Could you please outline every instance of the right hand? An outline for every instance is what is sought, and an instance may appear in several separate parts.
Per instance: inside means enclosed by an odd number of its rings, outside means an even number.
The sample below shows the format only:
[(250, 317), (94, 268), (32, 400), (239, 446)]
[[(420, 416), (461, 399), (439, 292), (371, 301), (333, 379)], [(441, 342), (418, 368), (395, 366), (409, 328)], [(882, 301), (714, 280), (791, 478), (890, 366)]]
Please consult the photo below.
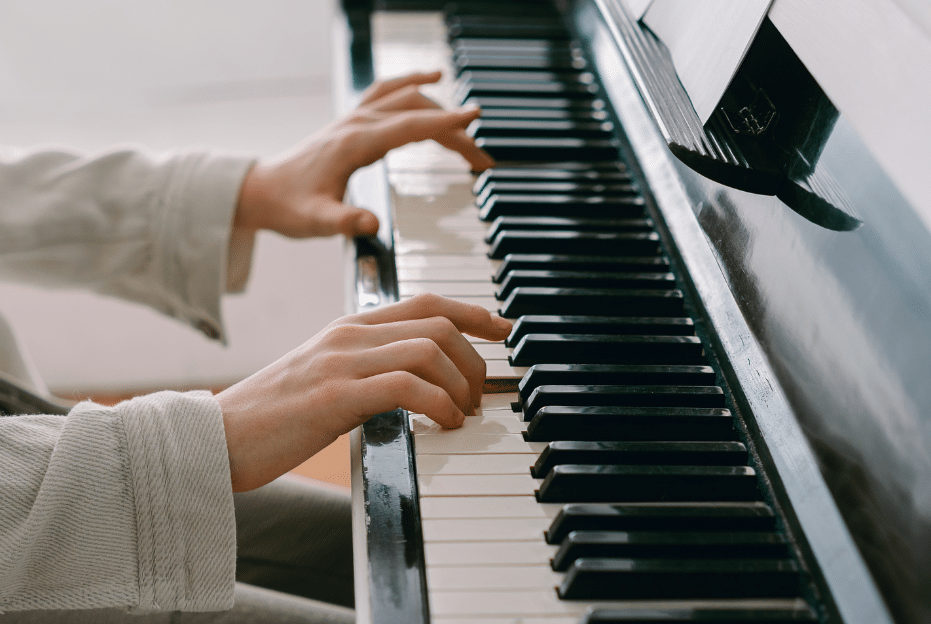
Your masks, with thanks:
[(458, 428), (480, 402), (485, 375), (485, 363), (461, 333), (495, 341), (503, 340), (511, 330), (510, 322), (482, 308), (433, 295), (423, 295), (379, 309), (339, 319), (298, 348), (252, 376), (216, 395), (223, 411), (234, 492), (257, 488), (291, 469), (373, 415), (399, 408), (422, 413), (446, 428)]

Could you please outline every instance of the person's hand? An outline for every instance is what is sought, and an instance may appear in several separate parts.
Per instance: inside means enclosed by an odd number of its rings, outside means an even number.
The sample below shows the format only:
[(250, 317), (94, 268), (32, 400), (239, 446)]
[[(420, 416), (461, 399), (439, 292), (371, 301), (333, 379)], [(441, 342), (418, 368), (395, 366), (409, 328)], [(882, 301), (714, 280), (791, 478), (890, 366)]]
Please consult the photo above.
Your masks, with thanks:
[(349, 115), (325, 128), (292, 152), (273, 161), (257, 163), (247, 175), (241, 189), (233, 226), (246, 230), (269, 229), (291, 237), (326, 236), (340, 233), (349, 236), (376, 234), (378, 227), (377, 218), (368, 211), (344, 204), (343, 200), (350, 175), (359, 168), (377, 161), (390, 150), (408, 143), (431, 139), (461, 154), (477, 172), (493, 165), (494, 161), (466, 134), (465, 128), (481, 114), (478, 109), (445, 110), (418, 90), (418, 86), (439, 81), (440, 72), (409, 75), (375, 84), (366, 91), (358, 108)]
[(242, 491), (261, 486), (293, 468), (375, 414), (401, 408), (424, 414), (446, 428), (458, 428), (480, 402), (486, 369), (485, 363), (461, 333), (495, 341), (503, 340), (511, 330), (510, 322), (477, 306), (460, 303), (434, 295), (420, 295), (406, 301), (334, 321), (312, 339), (259, 372), (219, 393), (216, 397), (222, 408), (234, 491)]

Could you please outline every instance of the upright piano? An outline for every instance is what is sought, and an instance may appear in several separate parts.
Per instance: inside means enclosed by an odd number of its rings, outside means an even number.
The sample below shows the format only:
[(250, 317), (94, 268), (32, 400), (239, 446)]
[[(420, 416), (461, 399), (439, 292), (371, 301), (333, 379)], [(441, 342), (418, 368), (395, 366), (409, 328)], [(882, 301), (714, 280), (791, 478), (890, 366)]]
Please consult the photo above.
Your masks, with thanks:
[[(379, 237), (352, 243), (349, 310), (363, 310), (428, 291), (476, 303), (515, 321), (513, 333), (503, 345), (472, 340), (489, 367), (482, 407), (454, 432), (401, 410), (376, 416), (352, 435), (357, 615), (365, 623), (786, 622), (931, 622), (931, 205), (920, 173), (930, 135), (919, 104), (898, 93), (869, 91), (870, 75), (830, 75), (832, 44), (805, 39), (815, 20), (798, 0), (774, 1), (714, 112), (702, 123), (689, 102), (667, 48), (623, 0), (344, 0), (336, 47), (345, 108), (374, 80), (418, 69), (444, 68), (444, 80), (423, 90), (446, 106), (478, 104), (484, 115), (468, 130), (499, 164), (474, 176), (459, 157), (431, 144), (408, 145), (355, 176), (350, 199), (380, 214)], [(896, 20), (913, 20), (901, 39), (931, 37), (927, 12), (919, 3), (889, 1), (873, 38), (856, 43), (892, 65), (877, 80), (897, 80), (911, 72), (884, 46)], [(850, 86), (862, 79), (865, 103)], [(918, 109), (917, 124), (904, 117)]]

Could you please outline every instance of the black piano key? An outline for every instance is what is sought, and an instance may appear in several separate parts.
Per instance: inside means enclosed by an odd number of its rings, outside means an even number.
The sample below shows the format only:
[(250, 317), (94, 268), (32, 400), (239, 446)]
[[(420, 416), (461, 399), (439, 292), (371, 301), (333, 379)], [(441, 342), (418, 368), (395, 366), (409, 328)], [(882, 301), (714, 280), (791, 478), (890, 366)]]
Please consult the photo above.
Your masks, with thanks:
[(746, 466), (619, 466), (557, 465), (547, 475), (536, 494), (538, 502), (544, 503), (591, 502), (643, 502), (658, 501), (681, 502), (706, 501), (746, 501), (759, 499), (756, 471)]
[(539, 82), (521, 81), (509, 82), (487, 81), (463, 81), (453, 95), (455, 101), (464, 101), (470, 98), (495, 97), (559, 97), (590, 101), (597, 95), (598, 89), (595, 84), (589, 83), (554, 80), (556, 81)]
[(611, 183), (615, 182), (632, 183), (632, 176), (623, 164), (616, 162), (600, 164), (594, 163), (549, 163), (545, 166), (495, 167), (482, 172), (477, 178), (473, 186), (473, 191), (477, 196), (483, 191), (486, 185), (492, 182), (576, 182)]
[(519, 71), (497, 70), (471, 70), (461, 73), (458, 79), (464, 83), (472, 81), (481, 82), (501, 82), (505, 83), (524, 82), (538, 83), (543, 82), (560, 82), (590, 84), (594, 82), (594, 75), (589, 72), (576, 71), (570, 72), (558, 72), (527, 70)]
[(616, 599), (721, 599), (793, 597), (798, 595), (800, 581), (799, 568), (793, 561), (765, 559), (753, 560), (681, 560), (607, 559), (585, 558), (574, 561), (558, 590), (559, 597), (565, 599), (605, 600)]
[(607, 442), (555, 441), (548, 444), (531, 469), (531, 475), (535, 478), (544, 478), (554, 466), (564, 464), (611, 465), (743, 465), (747, 462), (747, 449), (742, 443), (734, 441), (708, 442)]
[[(628, 290), (519, 287), (513, 290), (509, 297), (502, 305), (500, 312), (503, 317), (516, 319), (525, 315), (545, 315), (562, 313), (569, 315), (642, 316), (663, 316), (678, 317), (685, 316), (683, 296), (679, 290)], [(653, 362), (657, 363), (674, 363), (672, 362)]]
[(499, 232), (489, 246), (488, 257), (495, 259), (503, 259), (506, 255), (514, 253), (550, 253), (569, 255), (577, 254), (596, 255), (660, 255), (660, 240), (656, 233), (647, 231), (621, 232), (603, 232), (560, 230), (532, 231), (524, 230), (505, 230)]
[(511, 332), (505, 342), (506, 346), (514, 348), (526, 334), (591, 334), (614, 335), (664, 335), (687, 336), (695, 335), (694, 324), (689, 317), (623, 317), (544, 315), (530, 315), (521, 317), (515, 322)]
[[(476, 195), (476, 205), (482, 208), (492, 195), (510, 193), (522, 195), (533, 193), (546, 193), (560, 195), (591, 197), (626, 197), (639, 195), (639, 191), (636, 186), (628, 182), (582, 181), (502, 181), (494, 180), (485, 184), (483, 189)], [(527, 216), (528, 219), (540, 217)]]
[[(586, 69), (588, 65), (584, 59), (568, 54), (560, 54), (520, 56), (507, 55), (459, 54), (453, 56), (453, 62), (458, 74), (467, 71), (495, 69), (519, 69), (557, 71), (561, 70), (572, 71), (578, 71)], [(520, 105), (508, 105), (514, 107), (525, 107)]]
[(560, 440), (595, 441), (725, 441), (734, 439), (733, 418), (729, 410), (716, 408), (674, 408), (583, 406), (546, 406), (537, 411), (524, 436), (527, 441), (550, 442)]
[(592, 273), (568, 271), (514, 271), (509, 274), (496, 293), (497, 300), (505, 300), (516, 287), (556, 287), (635, 289), (674, 289), (676, 285), (673, 275), (669, 273), (614, 273), (610, 272)]
[[(631, 188), (630, 194), (638, 192), (629, 171), (616, 169), (607, 171), (598, 169), (567, 171), (548, 169), (540, 169), (492, 168), (480, 174), (473, 186), (473, 193), (484, 203), (487, 199), (483, 194), (490, 195), (488, 188), (493, 185), (502, 185), (509, 192), (520, 192), (519, 189), (530, 188), (536, 190), (552, 191), (553, 185), (564, 184), (578, 185), (569, 189), (576, 193), (580, 189), (590, 189), (592, 185), (606, 187), (617, 186), (620, 190)], [(597, 195), (602, 191), (585, 193)], [(538, 187), (532, 185), (546, 185)]]
[(605, 121), (547, 120), (530, 118), (532, 119), (478, 119), (467, 128), (467, 134), (475, 138), (498, 137), (534, 137), (538, 138), (559, 137), (598, 138), (606, 139), (612, 136), (613, 124)]
[(661, 364), (669, 365), (686, 364), (707, 364), (701, 341), (695, 336), (660, 336), (581, 334), (526, 334), (508, 356), (513, 366), (531, 366), (538, 364)]
[(776, 529), (775, 514), (770, 506), (760, 501), (746, 502), (713, 502), (684, 505), (676, 503), (628, 504), (580, 503), (564, 505), (545, 533), (547, 543), (558, 544), (570, 533), (577, 530), (596, 530), (617, 531), (638, 530), (661, 531), (771, 531)]
[(817, 622), (818, 620), (813, 611), (806, 605), (789, 608), (767, 605), (756, 605), (752, 609), (744, 608), (715, 609), (711, 608), (670, 608), (666, 607), (649, 609), (621, 609), (597, 608), (588, 610), (579, 624), (681, 624), (685, 623), (706, 624), (793, 624)]
[(552, 194), (508, 194), (491, 194), (481, 208), (479, 218), (484, 221), (490, 221), (505, 216), (523, 216), (540, 217), (547, 216), (585, 218), (634, 218), (642, 215), (645, 202), (641, 196), (618, 197), (596, 195), (590, 196), (583, 196)]
[(634, 386), (612, 385), (543, 385), (534, 390), (522, 406), (525, 421), (531, 421), (539, 410), (547, 406), (600, 406), (719, 408), (725, 407), (724, 391), (718, 386)]
[[(604, 101), (599, 99), (591, 100), (583, 100), (555, 97), (494, 97), (489, 96), (469, 98), (461, 103), (465, 106), (477, 106), (483, 110), (498, 108), (535, 109), (547, 109), (592, 111), (604, 109)], [(608, 160), (615, 159), (617, 155), (612, 155)]]
[(497, 52), (515, 49), (542, 52), (554, 50), (570, 52), (581, 55), (578, 49), (571, 44), (564, 41), (557, 41), (546, 39), (477, 38), (461, 37), (452, 42), (451, 47), (454, 53), (471, 50), (491, 50)]
[(628, 271), (643, 272), (648, 271), (665, 272), (669, 271), (669, 261), (663, 256), (587, 256), (544, 254), (508, 254), (504, 259), (492, 279), (494, 283), (501, 283), (511, 271), (520, 270), (583, 270), (589, 272), (619, 272)]
[(513, 120), (526, 121), (531, 120), (547, 120), (585, 122), (603, 122), (608, 118), (604, 110), (580, 109), (554, 109), (534, 108), (530, 109), (520, 108), (492, 108), (490, 109), (483, 109), (481, 118), (485, 120), (498, 120), (502, 121)]
[(574, 561), (585, 557), (648, 559), (786, 559), (790, 554), (785, 538), (775, 532), (705, 532), (597, 531), (574, 531), (565, 538), (551, 561), (553, 571), (566, 571)]
[[(592, 139), (568, 137), (539, 138), (533, 137), (483, 137), (475, 140), (476, 145), (487, 152), (498, 161), (534, 161), (575, 160), (584, 161), (619, 158), (619, 142), (615, 139)], [(469, 98), (477, 101), (483, 98)]]
[(526, 400), (537, 387), (544, 385), (622, 384), (631, 385), (704, 386), (716, 385), (716, 376), (711, 366), (701, 365), (620, 365), (564, 364), (538, 364), (532, 366), (518, 384), (518, 396), (521, 403)]
[(486, 20), (470, 21), (458, 19), (448, 25), (448, 36), (452, 39), (459, 37), (472, 37), (477, 38), (506, 36), (513, 39), (526, 38), (544, 38), (554, 40), (569, 40), (569, 35), (564, 25), (557, 20), (553, 20), (550, 24), (540, 23), (521, 23), (521, 21), (493, 22)]
[[(495, 219), (487, 230), (485, 239), (487, 243), (492, 243), (499, 233), (503, 231), (534, 231), (538, 232), (555, 231), (596, 232), (651, 232), (655, 229), (653, 220), (645, 217), (621, 218), (552, 217), (547, 216), (503, 216)], [(477, 197), (477, 203), (480, 207), (489, 197)], [(608, 194), (600, 194), (601, 197), (608, 197)], [(537, 191), (541, 189), (531, 189)]]

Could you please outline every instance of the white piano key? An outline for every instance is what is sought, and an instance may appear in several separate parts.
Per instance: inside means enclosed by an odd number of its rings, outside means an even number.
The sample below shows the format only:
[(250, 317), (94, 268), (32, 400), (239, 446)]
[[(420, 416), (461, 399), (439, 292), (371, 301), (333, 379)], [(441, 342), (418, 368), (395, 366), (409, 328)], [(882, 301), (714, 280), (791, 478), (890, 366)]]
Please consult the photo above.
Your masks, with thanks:
[(413, 253), (403, 254), (398, 253), (395, 259), (398, 269), (423, 269), (428, 268), (440, 270), (445, 269), (460, 269), (475, 268), (483, 271), (487, 270), (486, 277), (490, 278), (496, 271), (501, 261), (491, 259), (484, 255), (458, 254), (432, 254), (428, 256)]
[[(516, 414), (499, 410), (480, 410), (475, 416), (467, 416), (461, 428), (454, 430), (457, 435), (468, 434), (519, 434), (527, 429), (527, 424)], [(415, 436), (426, 434), (433, 434), (452, 435), (450, 430), (446, 429), (423, 415), (413, 415), (410, 420), (410, 427)]]
[(543, 615), (532, 617), (515, 616), (507, 617), (480, 616), (462, 617), (453, 616), (449, 617), (433, 617), (431, 612), (431, 620), (432, 624), (578, 624), (579, 620), (578, 616), (552, 615)]
[(458, 186), (471, 188), (474, 182), (474, 177), (471, 173), (461, 172), (433, 172), (429, 173), (417, 172), (393, 171), (388, 173), (388, 179), (391, 186), (398, 195), (446, 196), (451, 188)]
[(532, 477), (528, 474), (518, 475), (426, 475), (418, 474), (418, 489), (421, 497), (434, 496), (510, 496), (531, 495), (543, 481)]
[(528, 442), (524, 440), (522, 435), (513, 433), (501, 434), (482, 434), (460, 433), (452, 436), (450, 430), (442, 433), (417, 435), (414, 439), (415, 453), (420, 454), (486, 454), (490, 453), (501, 454), (522, 453), (526, 454), (537, 455), (545, 449), (547, 442)]
[(557, 546), (550, 546), (542, 540), (536, 541), (517, 541), (512, 543), (490, 542), (424, 542), (425, 560), (428, 570), (431, 566), (504, 565), (538, 565), (548, 563), (557, 550)]
[(486, 362), (486, 378), (492, 379), (495, 378), (513, 378), (518, 380), (522, 379), (529, 369), (529, 367), (516, 367), (512, 366), (505, 360), (490, 360)]
[(538, 542), (544, 540), (544, 532), (552, 522), (547, 518), (530, 519), (526, 518), (507, 519), (503, 518), (483, 519), (449, 519), (423, 520), (424, 542), (507, 541), (513, 542), (520, 541)]
[(518, 401), (519, 397), (517, 392), (507, 392), (509, 393), (483, 394), (481, 402), (481, 408), (485, 410), (500, 409), (512, 410), (512, 404)]
[(425, 498), (420, 501), (421, 519), (464, 518), (545, 518), (550, 523), (562, 508), (562, 504), (549, 503), (539, 504), (533, 496), (517, 496), (513, 497), (435, 497)]
[(431, 282), (436, 281), (459, 282), (472, 282), (491, 283), (492, 268), (488, 266), (478, 267), (456, 267), (433, 267), (397, 268), (398, 281), (402, 283), (407, 282)]
[(561, 582), (563, 575), (554, 571), (547, 565), (535, 566), (484, 566), (438, 567), (427, 569), (427, 586), (434, 591), (466, 591), (470, 590), (509, 591), (520, 589), (537, 589), (556, 586)]
[(395, 247), (399, 253), (416, 253), (420, 254), (441, 253), (448, 253), (453, 252), (467, 254), (473, 253), (477, 255), (487, 253), (487, 246), (481, 234), (465, 232), (456, 234), (452, 233), (441, 233), (436, 236), (430, 237), (422, 236), (418, 237), (408, 233), (398, 235), (395, 241)]
[(466, 296), (494, 296), (495, 288), (490, 279), (483, 282), (461, 281), (399, 281), (399, 295), (404, 296), (411, 296), (423, 293), (433, 293), (449, 297)]
[(418, 475), (485, 475), (494, 474), (501, 475), (505, 474), (526, 475), (530, 473), (530, 468), (534, 460), (528, 454), (495, 454), (483, 456), (479, 462), (473, 457), (462, 455), (447, 455), (423, 454), (417, 456), (416, 462)]
[(510, 355), (512, 350), (504, 345), (503, 343), (487, 343), (485, 344), (477, 344), (473, 345), (478, 353), (487, 361), (492, 360), (507, 360)]

